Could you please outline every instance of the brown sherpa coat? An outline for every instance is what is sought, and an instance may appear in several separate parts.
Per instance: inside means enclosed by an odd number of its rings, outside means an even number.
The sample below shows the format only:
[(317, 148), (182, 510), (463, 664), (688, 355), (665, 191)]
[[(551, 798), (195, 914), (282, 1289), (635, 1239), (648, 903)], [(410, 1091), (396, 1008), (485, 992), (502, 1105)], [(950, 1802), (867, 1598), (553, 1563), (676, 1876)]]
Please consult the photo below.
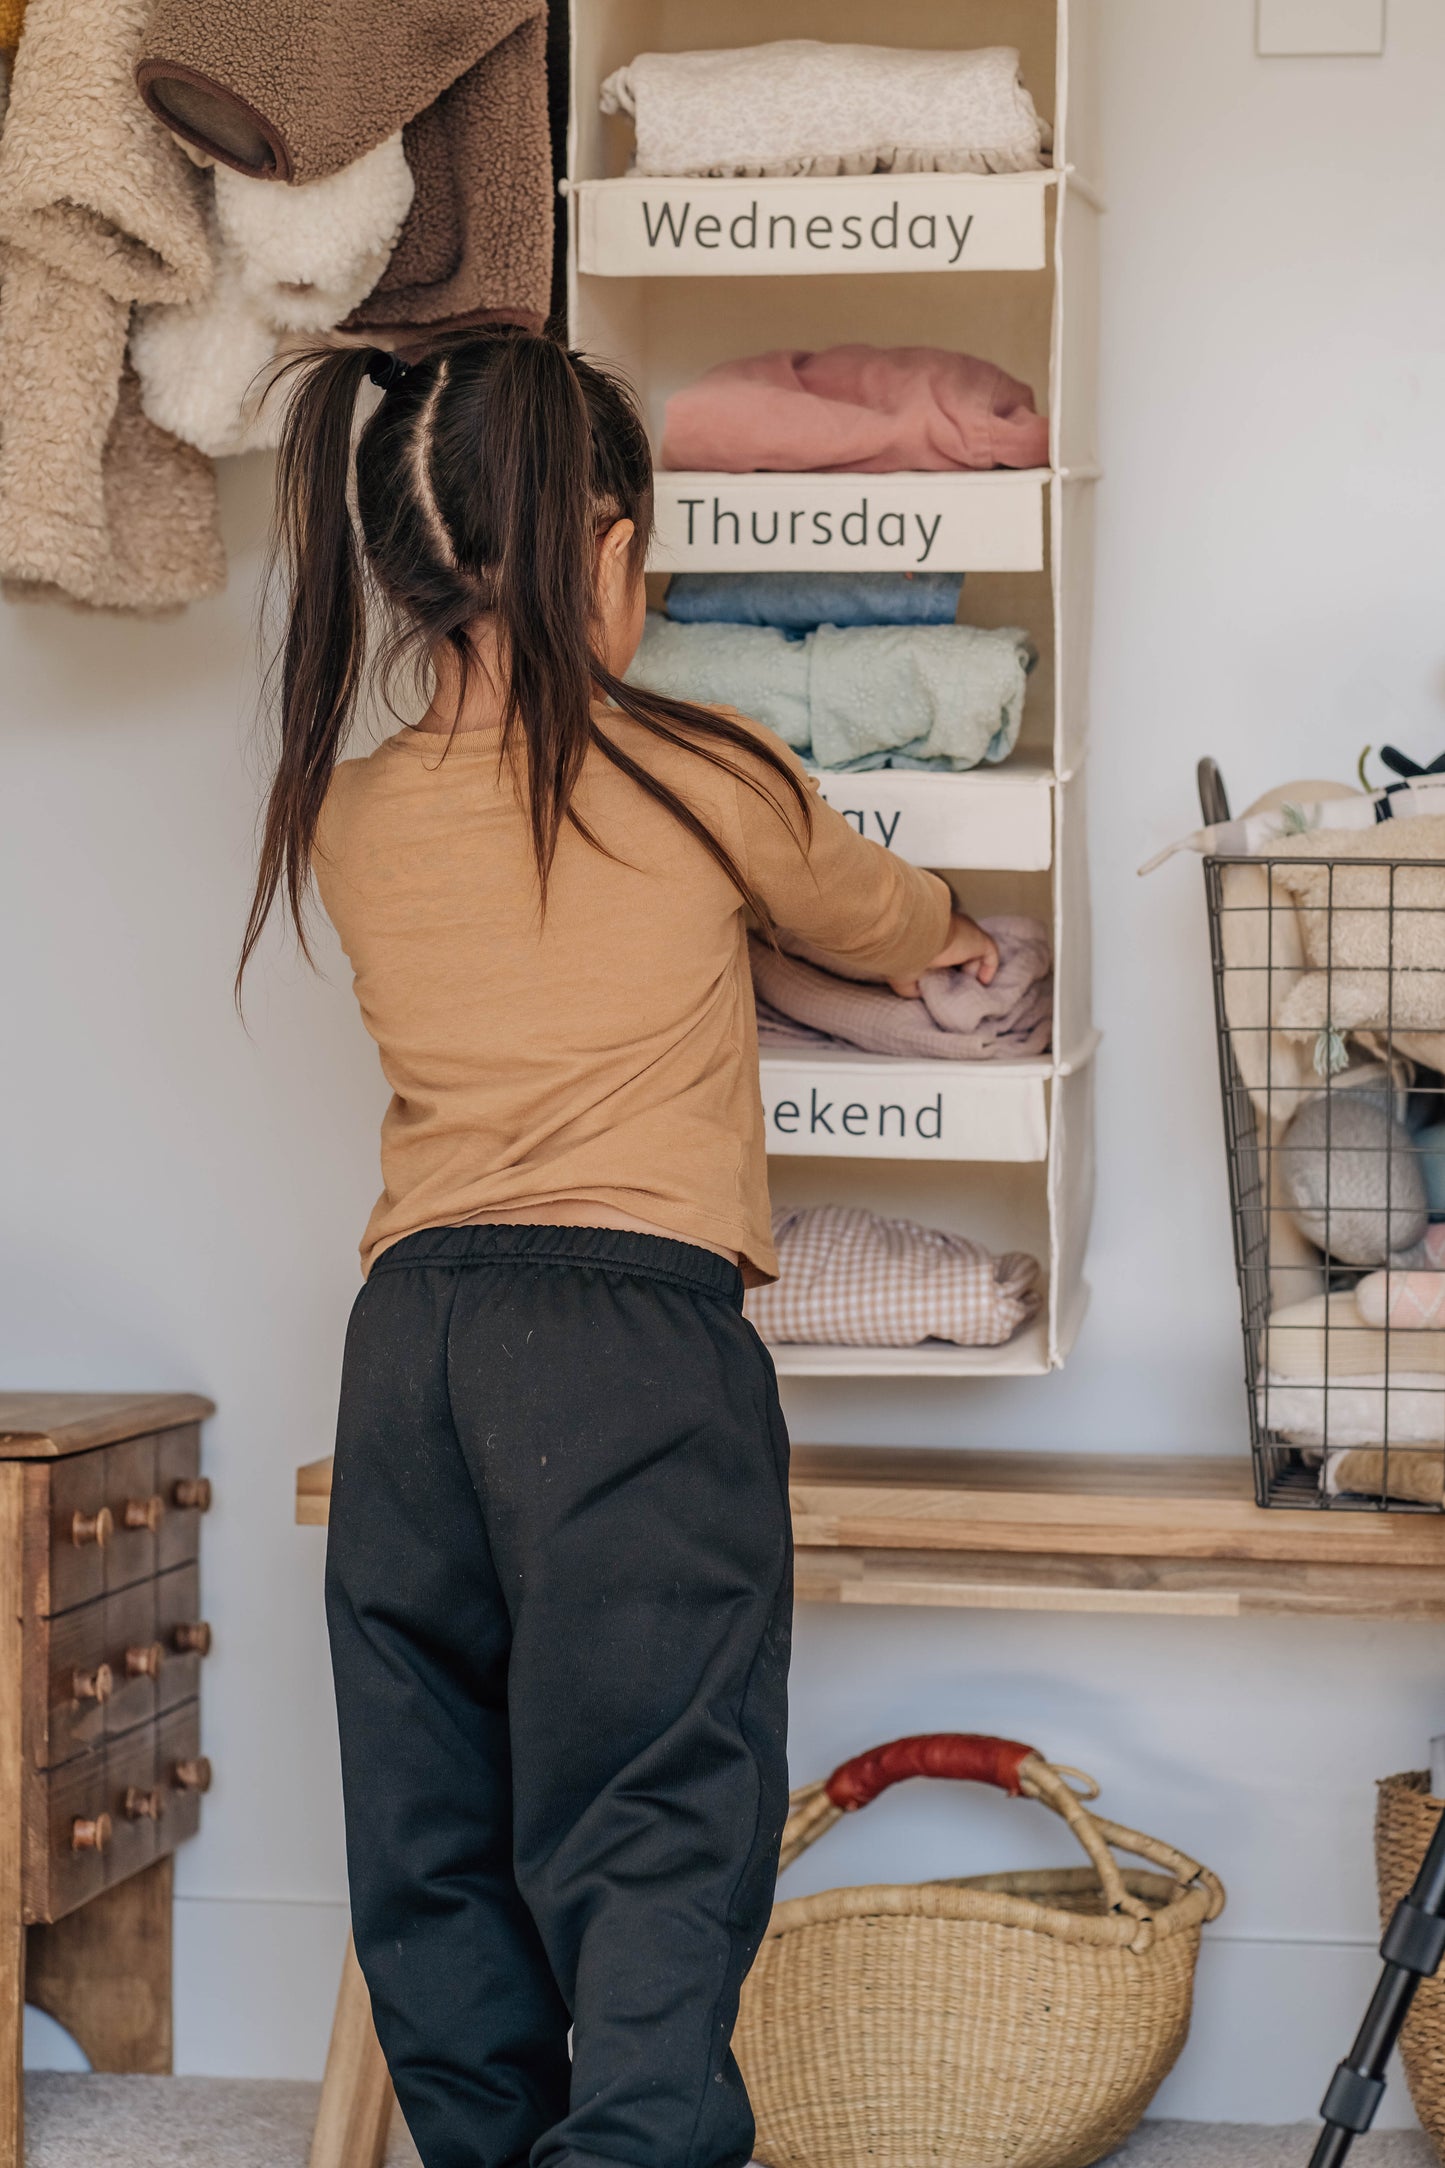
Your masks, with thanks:
[(57, 589), (86, 604), (127, 609), (165, 609), (216, 590), (225, 580), (213, 475), (205, 460), (144, 420), (123, 360), (131, 306), (136, 299), (182, 301), (203, 295), (212, 274), (203, 178), (142, 107), (132, 80), (147, 0), (30, 0), (0, 149), (0, 575), (11, 589)]
[(0, 571), (10, 590), (54, 591), (95, 607), (145, 611), (166, 610), (220, 590), (225, 581), (225, 560), (218, 527), (214, 468), (203, 456), (152, 425), (141, 413), (137, 381), (124, 365), (128, 309), (99, 290), (66, 278), (17, 251), (0, 251), (0, 381), (7, 389), (0, 421)]
[(153, 112), (187, 141), (242, 172), (300, 183), (328, 177), (401, 127), (416, 189), (412, 210), (387, 273), (347, 329), (430, 330), (499, 318), (540, 323), (549, 306), (552, 235), (551, 179), (546, 97), (545, 0), (200, 0), (154, 0), (136, 79)]

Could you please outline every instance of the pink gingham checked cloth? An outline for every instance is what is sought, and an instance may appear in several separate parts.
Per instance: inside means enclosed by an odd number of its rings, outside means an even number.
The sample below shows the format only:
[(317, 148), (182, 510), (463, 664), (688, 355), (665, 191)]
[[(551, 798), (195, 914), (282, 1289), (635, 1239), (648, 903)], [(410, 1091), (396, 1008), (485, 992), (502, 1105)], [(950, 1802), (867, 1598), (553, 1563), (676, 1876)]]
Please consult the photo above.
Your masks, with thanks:
[(768, 1342), (907, 1347), (932, 1338), (965, 1346), (994, 1346), (1006, 1341), (1039, 1309), (1038, 1261), (1020, 1252), (995, 1256), (967, 1238), (900, 1219), (884, 1218), (859, 1208), (830, 1205), (775, 1210), (772, 1225), (781, 1271), (777, 1283), (748, 1293), (744, 1311)]

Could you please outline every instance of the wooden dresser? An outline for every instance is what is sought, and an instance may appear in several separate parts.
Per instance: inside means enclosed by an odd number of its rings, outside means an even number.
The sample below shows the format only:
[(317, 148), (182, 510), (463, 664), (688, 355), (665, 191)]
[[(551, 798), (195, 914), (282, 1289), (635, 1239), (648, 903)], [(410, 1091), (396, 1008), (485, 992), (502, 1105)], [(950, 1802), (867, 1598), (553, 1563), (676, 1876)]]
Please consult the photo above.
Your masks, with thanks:
[(212, 1492), (200, 1469), (200, 1426), (214, 1406), (196, 1395), (0, 1394), (0, 1960), (0, 2168), (18, 2168), (23, 2158), (21, 2059), (23, 2005), (28, 1999), (71, 2030), (97, 2070), (167, 2071), (171, 2066), (171, 1854), (196, 1829), (212, 1771), (201, 1750), (200, 1679), (211, 1636), (199, 1604), (199, 1532)]

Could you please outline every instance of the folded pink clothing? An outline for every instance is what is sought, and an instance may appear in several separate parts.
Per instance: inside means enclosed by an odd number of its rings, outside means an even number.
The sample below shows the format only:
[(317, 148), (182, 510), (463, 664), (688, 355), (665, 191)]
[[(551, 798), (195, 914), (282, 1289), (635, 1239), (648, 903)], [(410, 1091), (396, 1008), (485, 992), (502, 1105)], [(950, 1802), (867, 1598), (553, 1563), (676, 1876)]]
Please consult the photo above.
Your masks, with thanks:
[(991, 1061), (1025, 1060), (1048, 1052), (1052, 1031), (1052, 956), (1048, 928), (1032, 918), (1011, 915), (986, 918), (980, 922), (998, 945), (1000, 964), (994, 979), (987, 988), (963, 968), (950, 968), (923, 973), (920, 998), (902, 997), (884, 985), (854, 981), (803, 958), (778, 952), (754, 937), (749, 945), (761, 1045), (774, 1050), (815, 1043), (843, 1044), (891, 1057)]
[(989, 361), (930, 347), (880, 348), (858, 344), (817, 351), (778, 351), (718, 365), (668, 400), (660, 462), (664, 468), (709, 471), (933, 471), (1044, 466), (1049, 458), (1048, 419), (1035, 412), (1032, 391)]

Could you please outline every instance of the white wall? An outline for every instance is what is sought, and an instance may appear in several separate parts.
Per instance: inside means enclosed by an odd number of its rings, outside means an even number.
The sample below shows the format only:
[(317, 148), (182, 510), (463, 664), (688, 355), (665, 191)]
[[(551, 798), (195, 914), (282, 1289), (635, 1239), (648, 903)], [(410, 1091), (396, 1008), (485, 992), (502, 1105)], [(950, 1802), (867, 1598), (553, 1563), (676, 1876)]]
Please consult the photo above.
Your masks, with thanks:
[[(1445, 744), (1445, 615), (1434, 504), (1445, 463), (1445, 286), (1440, 267), (1445, 16), (1431, 0), (1393, 0), (1383, 61), (1257, 62), (1250, 0), (1106, 0), (1105, 416), (1092, 813), (1097, 929), (1101, 1195), (1091, 1262), (1095, 1305), (1070, 1367), (1042, 1384), (793, 1390), (789, 1410), (802, 1440), (1242, 1451), (1244, 1419), (1198, 868), (1182, 861), (1140, 886), (1134, 866), (1194, 820), (1193, 761), (1216, 753), (1237, 803), (1282, 779), (1352, 773), (1361, 744), (1391, 739), (1427, 760)], [(253, 599), (266, 473), (247, 463), (225, 477), (235, 572), (229, 596), (170, 625), (120, 625), (37, 608), (0, 613), (4, 830), (0, 1014), (5, 1020), (0, 1378), (6, 1384), (203, 1387), (221, 1403), (206, 1446), (218, 1493), (204, 1564), (218, 1647), (207, 1680), (207, 1743), (220, 1772), (203, 1833), (179, 1864), (179, 2065), (188, 2070), (304, 2074), (319, 2069), (343, 1927), (335, 1755), (319, 1603), (321, 1538), (289, 1525), (293, 1465), (327, 1449), (356, 1236), (372, 1196), (380, 1083), (345, 989), (269, 956), (251, 991), (248, 1038), (229, 1005), (257, 785), (249, 728)], [(800, 1778), (894, 1732), (939, 1724), (1002, 1729), (1098, 1774), (1114, 1811), (1202, 1855), (1226, 1877), (1232, 1901), (1205, 1954), (1195, 2039), (1157, 2107), (1181, 2115), (1271, 2120), (1310, 2115), (1372, 1975), (1372, 1779), (1418, 1762), (1445, 1715), (1439, 1639), (1430, 1629), (805, 1610), (799, 1616), (793, 1740)], [(915, 1787), (840, 1830), (793, 1875), (793, 1888), (1061, 1857), (1033, 1809)]]

